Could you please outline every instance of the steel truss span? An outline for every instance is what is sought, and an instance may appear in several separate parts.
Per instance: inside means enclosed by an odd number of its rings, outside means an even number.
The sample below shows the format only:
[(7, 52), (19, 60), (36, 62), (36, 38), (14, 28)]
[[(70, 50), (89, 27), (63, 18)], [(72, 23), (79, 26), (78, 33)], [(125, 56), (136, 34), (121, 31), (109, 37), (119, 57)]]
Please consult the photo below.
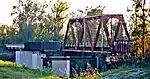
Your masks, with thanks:
[[(79, 52), (83, 51), (88, 52), (95, 52), (104, 53), (98, 51), (104, 51), (109, 53), (116, 52), (121, 52), (119, 53), (126, 52), (131, 52), (131, 51), (128, 47), (132, 46), (131, 45), (130, 35), (129, 34), (128, 29), (125, 22), (124, 18), (122, 14), (103, 14), (101, 15), (88, 16), (77, 18), (71, 18), (68, 23), (64, 40), (64, 44), (63, 47), (65, 52), (71, 52), (69, 51), (75, 52)], [(122, 47), (118, 48), (116, 48), (120, 46)], [(121, 41), (118, 41), (119, 40)], [(118, 50), (120, 51), (117, 51)]]

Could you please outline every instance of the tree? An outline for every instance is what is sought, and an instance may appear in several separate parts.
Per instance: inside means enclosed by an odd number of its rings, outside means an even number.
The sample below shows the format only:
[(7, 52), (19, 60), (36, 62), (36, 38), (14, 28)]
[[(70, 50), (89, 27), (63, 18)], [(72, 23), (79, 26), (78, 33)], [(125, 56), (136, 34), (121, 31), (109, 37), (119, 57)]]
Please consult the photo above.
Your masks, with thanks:
[(91, 15), (102, 14), (105, 8), (105, 6), (97, 5), (99, 6), (94, 7), (90, 6), (92, 7), (86, 6), (84, 10), (78, 9), (77, 11), (81, 14), (77, 16), (86, 16), (86, 15), (90, 16)]
[(21, 37), (21, 42), (36, 41), (52, 41), (61, 40), (62, 38), (62, 34), (60, 34), (61, 29), (62, 31), (63, 25), (66, 19), (69, 15), (70, 14), (66, 14), (65, 16), (65, 11), (68, 10), (69, 6), (70, 5), (66, 2), (65, 2), (58, 0), (57, 1), (54, 5), (50, 6), (51, 8), (50, 7), (51, 12), (49, 13), (44, 10), (48, 8), (49, 4), (45, 3), (46, 4), (42, 4), (34, 2), (31, 0), (26, 0), (26, 2), (22, 1), (24, 0), (19, 0), (19, 2), (17, 6), (13, 6), (13, 10), (12, 15), (17, 14), (17, 16), (14, 20), (13, 26), (15, 27), (19, 27), (20, 28), (19, 35), (20, 39)]
[(64, 24), (69, 17), (72, 13), (70, 13), (66, 14), (66, 12), (69, 8), (69, 4), (66, 2), (61, 0), (57, 0), (57, 2), (52, 5), (51, 6), (51, 10), (50, 8), (51, 12), (47, 15), (50, 17), (51, 17), (51, 24), (53, 24), (49, 27), (49, 31), (52, 35), (52, 39), (55, 41), (60, 41), (61, 40), (62, 42), (63, 36), (63, 35), (61, 31), (62, 31)]
[(57, 2), (53, 5), (51, 9), (52, 11), (51, 17), (52, 16), (53, 16), (52, 19), (56, 27), (55, 27), (58, 32), (60, 32), (60, 31), (63, 27), (63, 25), (66, 20), (69, 16), (71, 14), (65, 14), (65, 13), (69, 8), (69, 4), (66, 2), (62, 2), (64, 1), (57, 0)]
[[(144, 58), (144, 51), (145, 53), (148, 49), (149, 50), (150, 45), (149, 44), (150, 40), (149, 39), (150, 37), (147, 37), (147, 35), (148, 35), (150, 31), (149, 30), (150, 20), (148, 20), (148, 17), (150, 17), (150, 11), (149, 13), (150, 8), (144, 8), (145, 6), (145, 0), (133, 0), (133, 9), (131, 10), (128, 9), (129, 12), (132, 12), (131, 18), (133, 22), (134, 26), (131, 31), (132, 31), (133, 41), (133, 50), (136, 52), (138, 52), (138, 54), (141, 58), (142, 54)], [(144, 15), (147, 14), (149, 15)]]
[(45, 24), (41, 22), (44, 20), (45, 20), (45, 12), (46, 14), (45, 7), (46, 9), (48, 5), (46, 4), (41, 5), (41, 4), (33, 2), (32, 0), (26, 0), (26, 2), (22, 1), (24, 0), (19, 0), (19, 2), (17, 6), (13, 6), (13, 13), (12, 11), (11, 15), (15, 15), (16, 13), (17, 17), (13, 20), (13, 25), (14, 27), (18, 27), (20, 29), (19, 33), (20, 39), (21, 37), (21, 42), (26, 42), (34, 40), (32, 38), (34, 34), (34, 29), (37, 27), (43, 27), (40, 25)]
[(18, 31), (17, 28), (14, 28), (3, 24), (0, 28), (0, 37), (1, 35), (0, 40), (0, 44), (5, 44), (8, 43), (6, 44), (11, 43), (16, 43), (17, 39), (16, 41)]

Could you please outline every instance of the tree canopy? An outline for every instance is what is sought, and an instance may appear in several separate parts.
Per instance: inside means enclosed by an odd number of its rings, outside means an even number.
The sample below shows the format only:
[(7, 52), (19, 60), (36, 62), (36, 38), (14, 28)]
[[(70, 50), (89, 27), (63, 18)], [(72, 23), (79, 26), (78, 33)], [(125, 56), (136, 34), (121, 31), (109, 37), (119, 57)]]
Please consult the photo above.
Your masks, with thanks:
[[(17, 40), (17, 42), (21, 42), (38, 41), (55, 41), (62, 40), (62, 36), (61, 31), (63, 27), (64, 22), (65, 22), (69, 15), (70, 14), (66, 14), (66, 12), (69, 8), (69, 4), (66, 2), (59, 0), (57, 0), (57, 2), (53, 4), (49, 3), (50, 4), (45, 3), (43, 4), (35, 2), (34, 2), (31, 0), (26, 0), (26, 2), (22, 1), (24, 0), (19, 0), (19, 2), (17, 6), (13, 6), (13, 10), (11, 14), (12, 16), (15, 15), (16, 15), (16, 17), (13, 21), (13, 25), (11, 26), (19, 28), (19, 30), (18, 35), (20, 40)], [(49, 9), (50, 11), (51, 12), (47, 12), (46, 9)]]
[(144, 44), (144, 50), (145, 52), (149, 51), (150, 43), (150, 39), (149, 41), (150, 37), (150, 19), (149, 21), (150, 13), (150, 8), (145, 8), (145, 5), (146, 3), (142, 1), (146, 1), (144, 0), (133, 0), (133, 2), (132, 9), (130, 10), (128, 9), (129, 12), (132, 12), (131, 18), (133, 23), (133, 25), (131, 29), (132, 33), (133, 43), (133, 49), (135, 53), (136, 51), (139, 56), (143, 55), (142, 54), (142, 48)]

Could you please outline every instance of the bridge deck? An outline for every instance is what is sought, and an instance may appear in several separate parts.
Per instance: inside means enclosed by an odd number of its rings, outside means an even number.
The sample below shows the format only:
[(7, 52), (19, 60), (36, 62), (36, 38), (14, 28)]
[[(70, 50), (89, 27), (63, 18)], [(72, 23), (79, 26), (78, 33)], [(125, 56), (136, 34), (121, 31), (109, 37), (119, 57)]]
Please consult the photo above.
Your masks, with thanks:
[(85, 50), (74, 50), (64, 49), (61, 51), (66, 52), (72, 52), (85, 53), (112, 53), (109, 51), (97, 51)]

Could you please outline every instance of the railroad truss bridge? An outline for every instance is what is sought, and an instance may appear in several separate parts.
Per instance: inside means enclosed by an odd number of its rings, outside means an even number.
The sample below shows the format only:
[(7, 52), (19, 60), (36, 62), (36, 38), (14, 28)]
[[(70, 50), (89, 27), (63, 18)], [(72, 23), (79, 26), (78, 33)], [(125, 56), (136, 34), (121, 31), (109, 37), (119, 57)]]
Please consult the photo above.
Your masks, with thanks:
[[(129, 28), (126, 25), (124, 18), (122, 14), (101, 14), (103, 15), (85, 16), (86, 17), (73, 18), (69, 19), (66, 29), (66, 31), (63, 42), (28, 42), (21, 45), (16, 45), (18, 46), (12, 45), (6, 45), (6, 48), (9, 50), (13, 51), (20, 50), (25, 51), (23, 50), (34, 51), (39, 51), (46, 54), (46, 59), (50, 59), (52, 60), (56, 58), (49, 58), (49, 56), (92, 56), (90, 57), (85, 57), (80, 59), (91, 59), (99, 55), (105, 54), (107, 56), (112, 56), (112, 54), (115, 58), (118, 54), (125, 55), (132, 55), (132, 48), (131, 46), (132, 42), (130, 38), (129, 31), (128, 32)], [(65, 60), (75, 59), (79, 59), (80, 58), (66, 58)], [(114, 61), (118, 61), (118, 60), (114, 58), (113, 62)], [(55, 59), (60, 59), (58, 58), (57, 58)]]

